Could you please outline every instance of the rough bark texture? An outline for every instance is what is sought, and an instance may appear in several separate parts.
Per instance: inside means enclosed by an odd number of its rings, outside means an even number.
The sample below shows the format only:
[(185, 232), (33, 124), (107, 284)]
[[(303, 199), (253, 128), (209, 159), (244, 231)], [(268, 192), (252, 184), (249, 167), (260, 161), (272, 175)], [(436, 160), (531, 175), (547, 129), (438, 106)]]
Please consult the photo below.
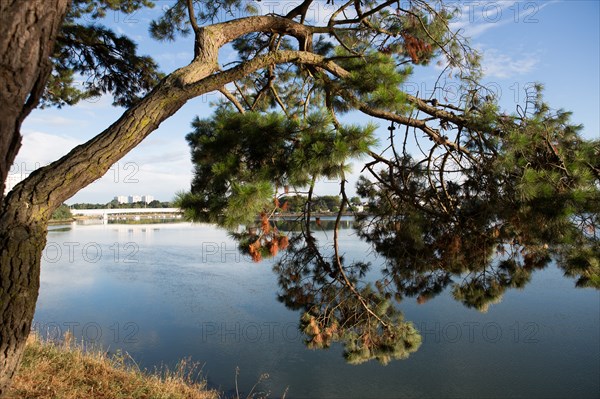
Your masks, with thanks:
[(47, 224), (45, 220), (28, 221), (24, 224), (23, 219), (30, 219), (29, 210), (17, 208), (13, 206), (2, 209), (0, 217), (0, 290), (0, 397), (5, 394), (21, 359), (25, 343), (30, 331), (39, 289), (40, 263), (41, 254), (46, 242)]
[(52, 53), (56, 36), (59, 31), (69, 0), (0, 0), (0, 50), (0, 131), (0, 198), (3, 194), (7, 175), (21, 144), (20, 126), (23, 120), (38, 103), (52, 66), (49, 57)]
[[(52, 67), (49, 57), (68, 5), (69, 0), (0, 0), (0, 116), (0, 198), (3, 198), (6, 178), (21, 144), (20, 126), (25, 117), (37, 106)], [(18, 366), (31, 325), (38, 293), (41, 252), (45, 246), (47, 225), (43, 218), (33, 219), (30, 208), (17, 206), (21, 201), (9, 203), (2, 201), (0, 212), (0, 397), (4, 394)]]

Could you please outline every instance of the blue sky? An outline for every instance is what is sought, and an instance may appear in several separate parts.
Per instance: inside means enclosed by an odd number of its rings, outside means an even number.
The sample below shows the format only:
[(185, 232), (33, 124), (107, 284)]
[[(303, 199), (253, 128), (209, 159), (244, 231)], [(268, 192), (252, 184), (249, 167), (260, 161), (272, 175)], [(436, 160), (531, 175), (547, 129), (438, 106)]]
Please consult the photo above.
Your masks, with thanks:
[[(573, 120), (584, 125), (584, 137), (600, 138), (600, 1), (565, 1), (486, 1), (448, 2), (461, 7), (462, 12), (452, 26), (471, 38), (471, 44), (483, 54), (487, 84), (497, 89), (502, 106), (512, 112), (523, 99), (523, 89), (533, 82), (542, 82), (545, 86), (545, 96), (552, 107), (573, 110)], [(209, 94), (191, 101), (116, 165), (101, 179), (80, 191), (67, 203), (82, 202), (106, 203), (116, 195), (149, 194), (160, 200), (171, 200), (177, 191), (189, 188), (192, 168), (185, 136), (190, 130), (190, 122), (194, 116), (208, 117), (211, 113), (210, 103), (220, 98), (218, 94)], [(110, 97), (104, 96), (68, 108), (36, 110), (23, 123), (23, 145), (11, 172), (24, 175), (40, 165), (45, 165), (65, 154), (73, 147), (93, 137), (114, 122), (122, 113), (124, 109), (112, 107)], [(160, 43), (150, 39), (147, 32), (148, 22), (160, 12), (160, 8), (170, 2), (158, 1), (155, 10), (143, 10), (131, 16), (111, 12), (104, 23), (112, 28), (137, 40), (140, 53), (152, 55), (165, 73), (188, 63), (192, 54), (191, 38), (184, 38), (172, 43)], [(406, 87), (408, 91), (426, 92), (431, 89), (439, 71), (430, 68), (415, 74)], [(264, 1), (256, 4), (263, 9), (280, 13), (298, 3), (293, 1)], [(323, 181), (320, 186), (322, 193), (335, 194), (338, 185)], [(326, 15), (329, 9), (322, 5), (314, 10), (314, 16)], [(350, 117), (356, 122), (369, 121), (356, 113)], [(221, 62), (225, 62), (231, 55), (224, 52)], [(385, 124), (381, 123), (381, 134), (385, 134)]]

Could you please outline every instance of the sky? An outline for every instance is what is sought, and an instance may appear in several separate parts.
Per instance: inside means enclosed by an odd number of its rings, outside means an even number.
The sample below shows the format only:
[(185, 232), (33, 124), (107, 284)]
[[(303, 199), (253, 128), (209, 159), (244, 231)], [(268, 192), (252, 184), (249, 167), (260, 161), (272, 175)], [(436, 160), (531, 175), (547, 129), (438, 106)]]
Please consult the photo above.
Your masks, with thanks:
[[(513, 112), (517, 104), (522, 103), (525, 88), (536, 81), (545, 85), (545, 98), (553, 108), (563, 108), (573, 112), (573, 121), (584, 125), (583, 135), (588, 138), (600, 138), (600, 1), (569, 0), (565, 1), (479, 1), (446, 2), (461, 9), (451, 27), (463, 30), (463, 35), (471, 38), (471, 45), (482, 53), (486, 85), (494, 89), (503, 108)], [(190, 123), (195, 116), (206, 117), (212, 115), (211, 103), (219, 99), (221, 94), (212, 93), (190, 101), (177, 113), (166, 121), (142, 143), (111, 168), (105, 176), (83, 189), (67, 202), (107, 203), (118, 195), (151, 195), (162, 201), (172, 200), (176, 192), (189, 189), (192, 176), (192, 166), (185, 135), (191, 131)], [(46, 165), (62, 156), (75, 146), (90, 139), (112, 124), (124, 112), (123, 108), (113, 107), (110, 95), (83, 101), (73, 107), (39, 109), (32, 112), (22, 125), (23, 145), (11, 169), (12, 174), (25, 176), (36, 168)], [(169, 1), (159, 0), (154, 10), (141, 10), (129, 16), (115, 12), (109, 13), (103, 23), (120, 33), (125, 34), (137, 41), (140, 54), (148, 54), (156, 60), (163, 72), (169, 72), (188, 63), (193, 54), (191, 37), (168, 43), (158, 42), (150, 38), (147, 32), (149, 21), (158, 16), (161, 10)], [(403, 88), (411, 94), (429, 95), (440, 71), (433, 67), (415, 73)], [(264, 1), (253, 4), (261, 10), (282, 14), (300, 1)], [(323, 181), (318, 186), (320, 194), (337, 194), (338, 188), (336, 182)], [(331, 10), (323, 2), (311, 10), (314, 18), (326, 17)], [(353, 113), (349, 118), (356, 123), (368, 122), (369, 118)], [(232, 59), (232, 54), (223, 50), (221, 62), (225, 63)], [(387, 135), (386, 123), (380, 123), (379, 135)], [(350, 195), (357, 174), (350, 176)], [(443, 93), (450, 99), (457, 94), (451, 92)]]

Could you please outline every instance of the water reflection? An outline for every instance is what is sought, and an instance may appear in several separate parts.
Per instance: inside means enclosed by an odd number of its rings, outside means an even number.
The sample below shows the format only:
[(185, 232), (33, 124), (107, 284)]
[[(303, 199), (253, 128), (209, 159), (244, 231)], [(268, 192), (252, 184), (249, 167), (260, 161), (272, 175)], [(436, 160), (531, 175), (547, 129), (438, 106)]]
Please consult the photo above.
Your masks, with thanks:
[[(376, 360), (348, 367), (342, 356), (345, 343), (338, 335), (329, 339), (330, 350), (307, 350), (304, 342), (314, 338), (315, 326), (322, 330), (335, 324), (301, 321), (302, 315), (324, 316), (346, 327), (369, 318), (366, 310), (352, 316), (358, 310), (344, 303), (361, 305), (335, 270), (334, 231), (326, 229), (328, 219), (322, 218), (319, 224), (312, 222), (309, 228), (319, 253), (332, 270), (333, 278), (316, 258), (307, 271), (293, 261), (302, 255), (317, 256), (302, 239), (284, 230), (279, 221), (271, 225), (288, 236), (290, 249), (258, 264), (240, 253), (224, 231), (212, 225), (189, 225), (133, 226), (123, 225), (74, 226), (71, 231), (52, 234), (48, 240), (61, 247), (63, 256), (55, 263), (45, 261), (42, 270), (42, 287), (35, 320), (42, 331), (57, 325), (62, 332), (72, 328), (77, 340), (101, 345), (111, 351), (129, 352), (142, 369), (173, 365), (187, 356), (204, 365), (205, 374), (214, 388), (233, 389), (235, 367), (241, 367), (240, 390), (249, 392), (261, 373), (267, 372), (273, 377), (264, 387), (277, 397), (289, 387), (289, 397), (395, 398), (400, 397), (593, 397), (598, 391), (598, 291), (573, 289), (573, 280), (563, 279), (554, 262), (543, 270), (533, 272), (525, 291), (506, 289), (502, 304), (490, 305), (488, 314), (472, 310), (451, 298), (451, 287), (424, 305), (417, 305), (418, 293), (396, 300), (392, 280), (381, 295), (375, 283), (386, 278), (381, 272), (389, 260), (376, 253), (350, 229), (340, 229), (339, 248), (346, 274), (359, 269), (355, 262), (370, 262), (362, 274), (354, 273), (354, 286), (361, 294), (367, 285), (378, 295), (367, 298), (370, 306), (386, 295), (394, 313), (402, 312), (405, 319), (392, 322), (412, 322), (421, 336), (421, 346), (404, 361), (392, 361), (384, 368)], [(94, 243), (87, 258), (81, 250), (92, 242), (101, 246), (103, 256), (95, 263), (85, 261), (93, 255)], [(140, 249), (134, 254), (128, 243), (136, 243)], [(337, 296), (328, 286), (344, 291)], [(283, 268), (274, 275), (272, 268), (279, 265)], [(278, 302), (277, 293), (287, 306)], [(457, 283), (463, 280), (450, 274)], [(506, 380), (512, 381), (507, 392)], [(118, 243), (119, 257), (114, 257)]]
[[(501, 237), (499, 232), (493, 229), (480, 231), (455, 229), (444, 231), (443, 226), (438, 225), (415, 240), (406, 236), (411, 233), (403, 229), (403, 224), (398, 222), (391, 226), (384, 226), (381, 222), (359, 221), (358, 231), (361, 237), (373, 244), (378, 253), (386, 259), (386, 266), (383, 272), (385, 277), (378, 286), (380, 290), (393, 295), (399, 300), (408, 297), (416, 297), (419, 303), (423, 303), (437, 295), (450, 285), (454, 298), (465, 305), (486, 312), (491, 304), (499, 302), (504, 292), (511, 288), (522, 288), (530, 281), (532, 272), (547, 266), (551, 260), (551, 251), (547, 245), (539, 244), (523, 245), (513, 241), (509, 242)], [(363, 229), (368, 222), (369, 230)]]
[(390, 360), (405, 358), (418, 349), (421, 343), (421, 338), (411, 322), (404, 322), (402, 313), (394, 307), (391, 301), (367, 283), (360, 280), (371, 264), (363, 262), (347, 262), (342, 258), (337, 258), (335, 252), (329, 255), (323, 254), (311, 232), (294, 235), (286, 255), (276, 263), (273, 269), (277, 274), (280, 288), (278, 299), (291, 309), (304, 311), (300, 323), (300, 329), (305, 335), (305, 344), (312, 349), (328, 348), (335, 340), (344, 344), (344, 356), (349, 363), (356, 364), (375, 359), (386, 365)]
[[(488, 218), (426, 218), (423, 213), (404, 212), (400, 214), (383, 214), (358, 217), (354, 223), (350, 218), (322, 219), (306, 215), (293, 220), (270, 220), (264, 216), (257, 225), (232, 234), (242, 252), (251, 256), (255, 262), (276, 255), (279, 250), (286, 250), (273, 267), (278, 279), (279, 289), (278, 299), (290, 309), (303, 311), (299, 323), (307, 347), (314, 349), (328, 348), (335, 341), (344, 345), (344, 356), (349, 363), (356, 364), (375, 359), (385, 364), (394, 359), (404, 359), (419, 348), (422, 338), (412, 323), (404, 318), (399, 306), (407, 298), (416, 298), (416, 303), (423, 304), (449, 288), (454, 299), (469, 308), (486, 313), (492, 305), (500, 302), (507, 290), (524, 288), (531, 280), (533, 273), (555, 262), (567, 276), (574, 277), (576, 286), (599, 288), (598, 231), (576, 225), (563, 226), (560, 237), (551, 237), (539, 218), (512, 220), (508, 223), (496, 223)], [(361, 260), (345, 260), (337, 238), (339, 230), (351, 227), (384, 261), (384, 267), (375, 279), (371, 263)], [(314, 231), (324, 232), (328, 242), (319, 242)]]
[(381, 290), (394, 294), (397, 299), (416, 296), (419, 303), (424, 302), (451, 286), (453, 297), (465, 305), (486, 312), (491, 304), (499, 302), (507, 289), (515, 288), (522, 289), (530, 280), (533, 272), (547, 267), (553, 260), (564, 271), (565, 275), (576, 278), (576, 286), (600, 288), (599, 245), (599, 235), (593, 224), (583, 226), (573, 223), (560, 226), (552, 225), (553, 219), (526, 218), (514, 211), (517, 218), (498, 222), (481, 214), (476, 217), (425, 217), (421, 214), (406, 212), (394, 215), (379, 215), (372, 218), (359, 218), (356, 229), (360, 237), (370, 243), (378, 253), (386, 259), (386, 266), (383, 272), (386, 277), (380, 285)]

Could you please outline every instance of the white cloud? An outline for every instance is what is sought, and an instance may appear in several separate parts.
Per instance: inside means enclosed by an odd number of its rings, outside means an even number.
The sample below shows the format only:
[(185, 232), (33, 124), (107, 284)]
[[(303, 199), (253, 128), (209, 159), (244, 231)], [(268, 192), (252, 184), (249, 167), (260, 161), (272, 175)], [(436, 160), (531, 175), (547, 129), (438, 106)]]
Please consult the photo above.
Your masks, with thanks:
[[(105, 175), (82, 190), (71, 199), (68, 203), (81, 202), (106, 203), (111, 200), (114, 196), (136, 194), (142, 195), (149, 194), (160, 200), (172, 200), (176, 191), (188, 189), (192, 178), (192, 166), (188, 149), (183, 140), (177, 141), (164, 139), (149, 142), (142, 148), (137, 148), (110, 168)], [(24, 178), (36, 169), (44, 166), (58, 159), (80, 143), (80, 141), (67, 136), (36, 131), (28, 131), (24, 133), (22, 147), (11, 169), (11, 174), (17, 174)]]
[(517, 59), (510, 55), (501, 52), (495, 49), (488, 49), (483, 51), (482, 50), (483, 56), (482, 67), (487, 78), (497, 78), (504, 79), (529, 73), (534, 69), (539, 62), (539, 57), (534, 54), (516, 54)]
[(135, 158), (135, 162), (136, 162), (150, 169), (153, 169), (159, 166), (159, 168), (163, 168), (164, 164), (171, 164), (178, 163), (189, 160), (189, 151), (174, 150), (176, 151), (166, 151), (160, 154), (143, 155)]
[(490, 3), (470, 2), (457, 7), (457, 13), (454, 21), (450, 23), (450, 29), (454, 31), (461, 30), (464, 36), (472, 38), (478, 36), (491, 29), (500, 27), (509, 23), (513, 20), (506, 15), (507, 7), (512, 6), (512, 2), (500, 2)]
[(118, 195), (153, 195), (156, 199), (164, 201), (171, 200), (174, 196), (175, 192), (188, 189), (192, 178), (192, 166), (188, 148), (184, 140), (170, 140), (166, 138), (153, 137), (144, 142), (111, 167), (104, 176), (82, 190), (71, 199), (68, 203), (81, 202), (104, 203), (111, 200)]
[(542, 3), (534, 2), (525, 3), (508, 1), (478, 1), (464, 3), (457, 7), (457, 15), (454, 21), (450, 23), (450, 29), (454, 31), (461, 30), (462, 35), (469, 38), (475, 38), (493, 29), (499, 28), (510, 23), (532, 23), (537, 19), (536, 15), (544, 8), (559, 1), (550, 1)]
[(30, 170), (36, 164), (43, 166), (51, 162), (60, 158), (77, 145), (81, 143), (73, 138), (54, 134), (50, 134), (38, 131), (26, 131), (23, 136), (22, 146), (16, 159), (15, 164), (25, 163)]

